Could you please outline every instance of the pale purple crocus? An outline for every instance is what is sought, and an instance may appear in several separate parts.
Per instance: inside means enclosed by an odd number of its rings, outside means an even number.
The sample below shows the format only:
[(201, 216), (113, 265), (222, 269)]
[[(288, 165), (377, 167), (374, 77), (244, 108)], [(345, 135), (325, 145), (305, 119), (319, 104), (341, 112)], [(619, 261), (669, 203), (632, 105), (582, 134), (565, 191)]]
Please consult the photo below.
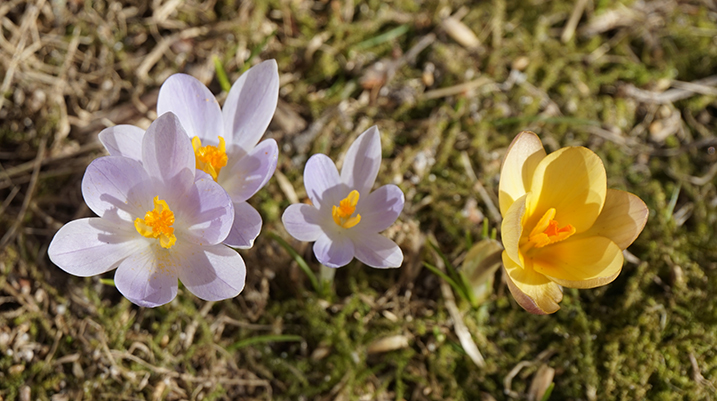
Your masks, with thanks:
[[(274, 138), (259, 142), (274, 115), (278, 99), (279, 79), (277, 63), (273, 60), (267, 60), (249, 69), (232, 85), (222, 110), (213, 95), (205, 85), (191, 76), (184, 74), (173, 74), (162, 84), (158, 97), (157, 112), (160, 115), (170, 111), (176, 114), (192, 142), (197, 162), (196, 167), (206, 172), (227, 191), (233, 202), (235, 215), (233, 227), (224, 243), (230, 246), (244, 249), (251, 248), (262, 227), (261, 215), (246, 201), (267, 183), (275, 171), (278, 158), (278, 147)], [(127, 125), (119, 125), (100, 132), (100, 140), (111, 155), (122, 155), (136, 159), (143, 132), (140, 128)]]
[(153, 307), (168, 303), (176, 297), (179, 279), (189, 291), (204, 300), (215, 301), (235, 297), (244, 287), (246, 271), (241, 255), (221, 244), (231, 230), (234, 217), (233, 205), (227, 193), (207, 174), (195, 168), (194, 152), (178, 119), (173, 113), (165, 113), (153, 122), (145, 133), (139, 130), (139, 145), (131, 145), (139, 160), (120, 156), (107, 156), (96, 159), (88, 166), (82, 181), (82, 194), (89, 208), (100, 217), (72, 220), (57, 232), (48, 249), (48, 254), (53, 263), (70, 274), (85, 277), (98, 275), (117, 268), (114, 278), (115, 286), (127, 299), (140, 306)]
[(403, 208), (405, 195), (396, 185), (384, 185), (371, 193), (381, 162), (380, 134), (375, 125), (359, 136), (347, 152), (340, 175), (333, 161), (324, 154), (313, 155), (307, 162), (304, 172), (304, 185), (312, 205), (302, 204), (291, 204), (281, 217), (288, 234), (301, 241), (314, 242), (313, 250), (319, 262), (328, 267), (336, 268), (346, 265), (355, 257), (366, 265), (377, 268), (399, 267), (403, 260), (402, 251), (394, 242), (378, 233), (393, 225)]

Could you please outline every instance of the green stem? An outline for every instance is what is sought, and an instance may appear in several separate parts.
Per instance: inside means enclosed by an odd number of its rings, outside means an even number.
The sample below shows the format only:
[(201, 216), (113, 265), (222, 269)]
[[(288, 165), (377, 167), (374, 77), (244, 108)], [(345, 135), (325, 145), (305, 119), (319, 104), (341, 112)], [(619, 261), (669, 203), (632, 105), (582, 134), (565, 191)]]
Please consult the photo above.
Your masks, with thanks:
[(319, 275), (324, 295), (327, 295), (331, 293), (335, 274), (337, 269), (335, 268), (328, 267), (322, 264), (320, 267), (320, 275)]

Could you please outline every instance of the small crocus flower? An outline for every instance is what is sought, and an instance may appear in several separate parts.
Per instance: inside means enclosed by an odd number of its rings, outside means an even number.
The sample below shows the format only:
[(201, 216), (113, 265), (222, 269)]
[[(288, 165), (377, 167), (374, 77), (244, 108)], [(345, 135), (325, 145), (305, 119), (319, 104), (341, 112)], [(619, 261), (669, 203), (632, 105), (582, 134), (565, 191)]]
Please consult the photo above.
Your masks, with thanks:
[(208, 175), (196, 169), (193, 149), (177, 117), (168, 112), (152, 123), (146, 133), (138, 131), (140, 142), (133, 151), (139, 152), (139, 160), (118, 156), (107, 156), (96, 159), (88, 166), (82, 181), (82, 193), (88, 207), (100, 217), (79, 219), (69, 222), (57, 232), (48, 249), (50, 260), (69, 274), (85, 277), (101, 274), (117, 267), (114, 280), (116, 287), (127, 299), (140, 306), (153, 307), (170, 302), (176, 296), (179, 278), (187, 289), (203, 300), (214, 301), (234, 297), (243, 289), (245, 281), (245, 266), (241, 256), (221, 243), (232, 228), (234, 212), (231, 200), (225, 191)]
[(585, 147), (566, 147), (547, 155), (539, 138), (534, 133), (523, 131), (514, 139), (503, 161), (499, 186), (500, 211), (504, 219), (502, 223), (502, 240), (505, 249), (502, 254), (505, 275), (510, 290), (517, 302), (528, 311), (537, 314), (547, 314), (556, 312), (562, 299), (561, 286), (575, 288), (592, 288), (610, 283), (618, 276), (623, 265), (623, 251), (637, 238), (647, 221), (648, 209), (642, 200), (630, 193), (607, 188), (605, 167), (597, 155)]
[[(278, 158), (278, 147), (275, 139), (267, 139), (259, 143), (273, 116), (278, 100), (279, 78), (277, 64), (273, 59), (252, 67), (232, 85), (222, 110), (213, 95), (206, 86), (196, 79), (186, 74), (173, 74), (163, 84), (158, 95), (157, 112), (160, 116), (167, 112), (175, 113), (189, 136), (195, 154), (196, 168), (207, 173), (226, 190), (233, 202), (235, 215), (233, 228), (223, 243), (238, 248), (250, 248), (261, 230), (262, 222), (260, 214), (246, 201), (265, 185), (274, 173)], [(111, 155), (121, 155), (137, 159), (138, 143), (141, 143), (142, 130), (128, 125), (121, 125), (104, 130), (100, 135), (100, 139)]]
[(396, 185), (384, 185), (371, 193), (381, 162), (380, 134), (376, 127), (371, 127), (357, 138), (347, 151), (340, 176), (334, 162), (325, 154), (315, 154), (307, 161), (304, 172), (304, 182), (307, 194), (313, 205), (295, 204), (289, 206), (282, 216), (283, 223), (289, 234), (300, 241), (315, 242), (313, 249), (318, 261), (328, 267), (336, 268), (346, 265), (355, 257), (366, 265), (377, 268), (399, 267), (403, 260), (402, 251), (396, 244), (379, 233), (393, 224), (403, 209), (404, 195)]

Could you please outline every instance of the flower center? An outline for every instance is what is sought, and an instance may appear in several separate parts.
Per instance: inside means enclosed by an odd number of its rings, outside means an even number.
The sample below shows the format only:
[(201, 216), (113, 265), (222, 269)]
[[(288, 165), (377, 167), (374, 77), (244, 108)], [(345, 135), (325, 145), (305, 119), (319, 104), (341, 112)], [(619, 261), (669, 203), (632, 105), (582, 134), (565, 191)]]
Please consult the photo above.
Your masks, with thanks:
[(361, 218), (360, 214), (353, 216), (359, 197), (359, 192), (353, 189), (345, 199), (341, 200), (338, 206), (334, 205), (332, 209), (332, 216), (335, 223), (344, 228), (350, 228), (355, 226), (360, 222)]
[(568, 224), (559, 229), (559, 223), (555, 220), (553, 220), (556, 214), (556, 210), (552, 207), (544, 214), (530, 234), (527, 243), (528, 249), (533, 247), (540, 248), (566, 239), (576, 233), (576, 229), (572, 225)]
[(171, 226), (175, 223), (175, 218), (174, 214), (169, 207), (165, 200), (161, 200), (156, 196), (153, 201), (154, 203), (154, 209), (146, 212), (144, 219), (138, 217), (134, 223), (136, 230), (143, 236), (149, 238), (159, 238), (161, 246), (166, 249), (172, 248), (176, 241), (176, 237), (173, 233), (175, 229)]
[(210, 145), (205, 146), (201, 146), (201, 141), (199, 137), (196, 136), (192, 138), (192, 144), (194, 149), (196, 162), (196, 168), (206, 172), (216, 181), (222, 167), (226, 166), (228, 160), (225, 147), (225, 141), (223, 137), (219, 136), (219, 143), (218, 147)]

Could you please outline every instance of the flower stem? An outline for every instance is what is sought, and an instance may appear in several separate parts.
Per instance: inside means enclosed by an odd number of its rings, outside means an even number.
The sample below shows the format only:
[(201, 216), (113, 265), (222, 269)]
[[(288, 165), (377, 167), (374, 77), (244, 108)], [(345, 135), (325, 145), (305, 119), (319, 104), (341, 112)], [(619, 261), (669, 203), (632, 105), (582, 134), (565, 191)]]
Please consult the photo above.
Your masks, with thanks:
[(323, 295), (328, 296), (332, 291), (334, 279), (335, 274), (337, 269), (335, 268), (328, 267), (322, 264), (320, 266), (320, 270), (319, 275), (323, 292)]

